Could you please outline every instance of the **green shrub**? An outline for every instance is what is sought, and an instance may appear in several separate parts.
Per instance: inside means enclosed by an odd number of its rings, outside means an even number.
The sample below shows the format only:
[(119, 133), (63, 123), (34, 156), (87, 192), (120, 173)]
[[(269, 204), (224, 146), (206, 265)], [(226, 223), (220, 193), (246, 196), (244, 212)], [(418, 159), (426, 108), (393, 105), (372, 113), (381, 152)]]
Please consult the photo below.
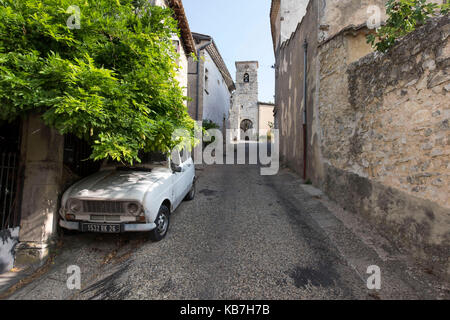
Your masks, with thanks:
[[(93, 146), (92, 159), (112, 158), (119, 161), (129, 162), (138, 161), (138, 151), (169, 151), (177, 143), (172, 138), (173, 129), (180, 127), (192, 130), (194, 125), (188, 114), (181, 87), (175, 79), (177, 70), (176, 60), (177, 56), (172, 43), (172, 34), (178, 33), (177, 24), (172, 17), (172, 10), (148, 5), (148, 1), (137, 0), (0, 0), (0, 120), (11, 121), (30, 112), (40, 112), (46, 124), (56, 129), (62, 134), (71, 133), (90, 142)], [(72, 5), (79, 6), (81, 14), (80, 29), (70, 29), (66, 23), (72, 14), (65, 11)]]
[[(211, 120), (205, 119), (207, 120), (203, 120), (202, 124), (203, 130), (205, 136), (209, 136), (207, 132), (207, 130), (212, 129), (220, 129), (220, 126)], [(208, 145), (214, 142), (216, 137), (212, 136), (210, 141), (204, 141), (204, 145)]]
[(369, 34), (367, 37), (367, 42), (371, 44), (378, 52), (386, 52), (395, 44), (398, 39), (413, 31), (418, 27), (426, 23), (428, 19), (439, 14), (448, 14), (450, 5), (447, 2), (441, 5), (425, 0), (389, 0), (386, 5), (387, 20), (385, 25), (379, 28), (375, 34)]
[(204, 130), (206, 130), (206, 131), (210, 129), (220, 129), (220, 126), (211, 120), (206, 120), (208, 119), (204, 120), (203, 119), (202, 125)]

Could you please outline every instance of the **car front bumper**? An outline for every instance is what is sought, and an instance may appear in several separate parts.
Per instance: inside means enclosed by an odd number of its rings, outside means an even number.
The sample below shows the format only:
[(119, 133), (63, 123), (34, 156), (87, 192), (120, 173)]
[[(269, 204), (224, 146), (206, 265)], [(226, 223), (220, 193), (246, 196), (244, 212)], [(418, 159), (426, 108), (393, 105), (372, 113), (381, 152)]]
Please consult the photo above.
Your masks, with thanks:
[[(148, 223), (146, 224), (123, 224), (122, 228), (123, 232), (140, 232), (151, 231), (155, 229), (157, 224), (153, 223)], [(81, 224), (80, 222), (72, 221), (68, 221), (61, 219), (60, 219), (59, 223), (60, 227), (70, 230), (79, 231), (81, 231)]]

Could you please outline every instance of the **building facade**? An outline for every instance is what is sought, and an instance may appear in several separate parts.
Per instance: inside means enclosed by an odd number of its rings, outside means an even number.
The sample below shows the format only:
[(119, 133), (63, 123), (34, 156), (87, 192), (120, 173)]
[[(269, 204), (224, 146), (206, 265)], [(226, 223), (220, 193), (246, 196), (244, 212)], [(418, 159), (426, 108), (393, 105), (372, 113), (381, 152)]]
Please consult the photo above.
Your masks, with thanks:
[(266, 137), (271, 133), (272, 129), (274, 129), (274, 112), (275, 104), (271, 103), (258, 102), (259, 116), (258, 123), (259, 121), (259, 138)]
[(258, 73), (259, 63), (256, 61), (241, 61), (235, 63), (236, 67), (236, 90), (232, 98), (229, 126), (233, 133), (232, 141), (245, 140), (256, 140), (257, 138), (259, 118), (258, 107)]
[(218, 125), (221, 129), (225, 129), (228, 120), (232, 93), (235, 89), (235, 85), (215, 42), (212, 37), (203, 34), (193, 33), (193, 37), (196, 45), (197, 59), (189, 57), (188, 82), (188, 95), (190, 99), (188, 103), (189, 113), (194, 120), (208, 120), (213, 122)]
[[(0, 123), (0, 220), (1, 224), (0, 235), (3, 243), (7, 243), (10, 248), (4, 255), (5, 250), (0, 250), (0, 272), (9, 270), (14, 257), (16, 266), (24, 266), (35, 263), (41, 262), (47, 257), (56, 237), (59, 214), (60, 197), (65, 189), (75, 181), (92, 173), (99, 169), (99, 163), (84, 160), (90, 156), (90, 147), (83, 141), (71, 135), (61, 135), (55, 130), (46, 126), (42, 120), (41, 114), (30, 114), (25, 118), (12, 124)], [(180, 37), (174, 36), (173, 40), (174, 44), (180, 54), (179, 61), (178, 81), (187, 94), (188, 80), (188, 57), (195, 52), (195, 45), (183, 7), (181, 0), (153, 0), (152, 5), (168, 6), (172, 8), (180, 30)]]
[(267, 136), (273, 126), (274, 120), (274, 104), (270, 103), (258, 102), (258, 71), (259, 65), (258, 61), (239, 61), (235, 63), (236, 65), (236, 90), (232, 97), (229, 125), (231, 137), (231, 141), (239, 141), (243, 140), (256, 141), (263, 136)]
[[(445, 69), (449, 57), (448, 34), (445, 30), (449, 17), (441, 17), (409, 35), (387, 54), (375, 54), (365, 37), (375, 31), (369, 28), (369, 23), (378, 7), (382, 24), (385, 19), (385, 0), (349, 1), (314, 0), (297, 2), (299, 10), (283, 11), (284, 4), (294, 2), (286, 0), (273, 0), (271, 14), (272, 34), (276, 60), (276, 126), (280, 131), (280, 157), (283, 163), (322, 190), (346, 209), (362, 216), (389, 239), (414, 256), (419, 261), (439, 273), (450, 274), (450, 230), (448, 193), (449, 177), (448, 157), (450, 150), (442, 131), (448, 121), (444, 115), (448, 110), (444, 102), (450, 79)], [(297, 20), (297, 25), (288, 38), (283, 37), (283, 22)], [(284, 30), (290, 31), (293, 23), (284, 24)], [(304, 17), (298, 14), (307, 2)]]

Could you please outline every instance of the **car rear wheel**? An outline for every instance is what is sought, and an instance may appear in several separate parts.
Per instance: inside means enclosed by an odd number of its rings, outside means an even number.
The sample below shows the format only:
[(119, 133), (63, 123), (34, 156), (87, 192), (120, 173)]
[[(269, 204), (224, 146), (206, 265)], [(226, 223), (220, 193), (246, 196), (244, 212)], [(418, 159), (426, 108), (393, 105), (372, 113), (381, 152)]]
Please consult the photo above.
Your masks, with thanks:
[(189, 201), (193, 200), (195, 198), (196, 190), (196, 186), (195, 182), (194, 182), (189, 192), (186, 196), (184, 200)]
[(162, 205), (160, 209), (157, 217), (155, 221), (156, 227), (155, 229), (150, 232), (150, 236), (151, 240), (157, 242), (162, 240), (166, 235), (168, 231), (170, 223), (170, 212), (169, 208), (165, 205)]

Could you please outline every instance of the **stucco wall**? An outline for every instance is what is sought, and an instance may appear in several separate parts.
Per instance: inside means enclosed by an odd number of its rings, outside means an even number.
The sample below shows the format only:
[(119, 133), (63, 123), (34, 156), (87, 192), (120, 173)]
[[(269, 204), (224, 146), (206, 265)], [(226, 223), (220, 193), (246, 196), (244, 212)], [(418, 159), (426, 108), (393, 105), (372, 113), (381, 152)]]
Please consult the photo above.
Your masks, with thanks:
[(268, 131), (272, 130), (271, 129), (269, 125), (270, 123), (274, 124), (274, 116), (273, 112), (274, 108), (274, 105), (260, 103), (259, 106), (259, 134), (262, 135), (267, 135)]
[(205, 51), (204, 62), (205, 74), (208, 69), (207, 75), (208, 77), (208, 87), (204, 88), (205, 92), (203, 95), (203, 119), (211, 120), (223, 128), (224, 124), (224, 119), (228, 121), (229, 115), (231, 93), (230, 93), (221, 73), (211, 57), (207, 51)]
[(368, 11), (369, 6), (376, 6), (380, 8), (381, 20), (384, 21), (386, 17), (385, 12), (385, 5), (388, 0), (310, 0), (320, 2), (319, 16), (320, 30), (319, 40), (322, 41), (332, 37), (344, 28), (351, 25), (358, 26), (366, 23), (369, 18), (373, 15), (373, 11)]
[[(304, 170), (304, 139), (303, 128), (304, 94), (304, 41), (308, 41), (308, 59), (307, 82), (308, 91), (307, 102), (307, 121), (308, 131), (311, 131), (311, 127), (313, 123), (313, 114), (317, 77), (317, 44), (318, 24), (317, 19), (318, 1), (311, 1), (308, 6), (307, 12), (302, 21), (291, 38), (281, 46), (276, 56), (276, 99), (275, 103), (278, 108), (277, 117), (278, 121), (277, 125), (280, 131), (280, 154), (281, 160), (293, 170), (302, 175)], [(316, 152), (313, 148), (313, 144), (309, 144), (307, 156), (310, 160), (306, 164), (311, 167), (315, 165), (313, 160), (316, 156)], [(308, 170), (308, 172), (316, 172), (316, 170)]]
[[(179, 45), (177, 47), (179, 55), (180, 55), (178, 59), (178, 68), (177, 72), (176, 79), (179, 83), (179, 84), (183, 91), (184, 96), (188, 96), (188, 70), (189, 72), (188, 63), (188, 59), (191, 58), (187, 56), (181, 39), (177, 36), (174, 36), (172, 40), (177, 41)], [(186, 106), (187, 105), (188, 101), (185, 101)]]
[[(188, 111), (191, 117), (195, 120), (199, 120), (203, 119), (203, 105), (204, 99), (203, 97), (205, 93), (204, 90), (204, 73), (205, 69), (204, 67), (205, 61), (204, 57), (206, 50), (201, 50), (199, 59), (194, 59), (191, 57), (188, 58), (188, 90), (187, 95), (190, 99), (188, 102)], [(201, 80), (200, 80), (199, 84), (197, 81), (199, 76)], [(198, 75), (197, 72), (197, 64), (198, 66)]]
[[(379, 11), (382, 22), (386, 20), (385, 6), (388, 0), (310, 0), (313, 1), (320, 1), (320, 6), (319, 15), (321, 31), (318, 40), (323, 41), (333, 36), (349, 25), (359, 26), (366, 23), (367, 21), (375, 12), (371, 6), (375, 6), (379, 8)], [(446, 0), (427, 0), (430, 2), (441, 4)]]
[(281, 40), (280, 45), (291, 37), (292, 33), (296, 30), (298, 24), (302, 19), (304, 17), (309, 0), (281, 0), (279, 17), (280, 21), (280, 36)]
[(450, 22), (448, 16), (436, 20), (406, 37), (386, 55), (372, 54), (350, 64), (349, 43), (353, 36), (343, 34), (324, 44), (320, 49), (321, 75), (319, 101), (319, 113), (322, 138), (321, 145), (325, 174), (322, 186), (328, 195), (350, 210), (362, 214), (398, 245), (409, 250), (424, 263), (439, 272), (450, 274), (450, 203), (448, 198), (450, 169), (449, 117), (450, 113), (448, 94), (450, 87), (450, 47), (448, 39), (450, 32)]
[[(179, 48), (178, 52), (180, 55), (178, 62), (179, 67), (177, 73), (176, 80), (179, 82), (180, 86), (183, 90), (183, 93), (186, 97), (188, 94), (188, 56), (187, 56), (184, 48), (183, 43), (180, 37), (174, 34), (173, 39), (179, 42)], [(151, 5), (160, 6), (166, 8), (168, 7), (168, 0), (150, 0)], [(185, 102), (186, 106), (188, 103), (186, 100)]]

